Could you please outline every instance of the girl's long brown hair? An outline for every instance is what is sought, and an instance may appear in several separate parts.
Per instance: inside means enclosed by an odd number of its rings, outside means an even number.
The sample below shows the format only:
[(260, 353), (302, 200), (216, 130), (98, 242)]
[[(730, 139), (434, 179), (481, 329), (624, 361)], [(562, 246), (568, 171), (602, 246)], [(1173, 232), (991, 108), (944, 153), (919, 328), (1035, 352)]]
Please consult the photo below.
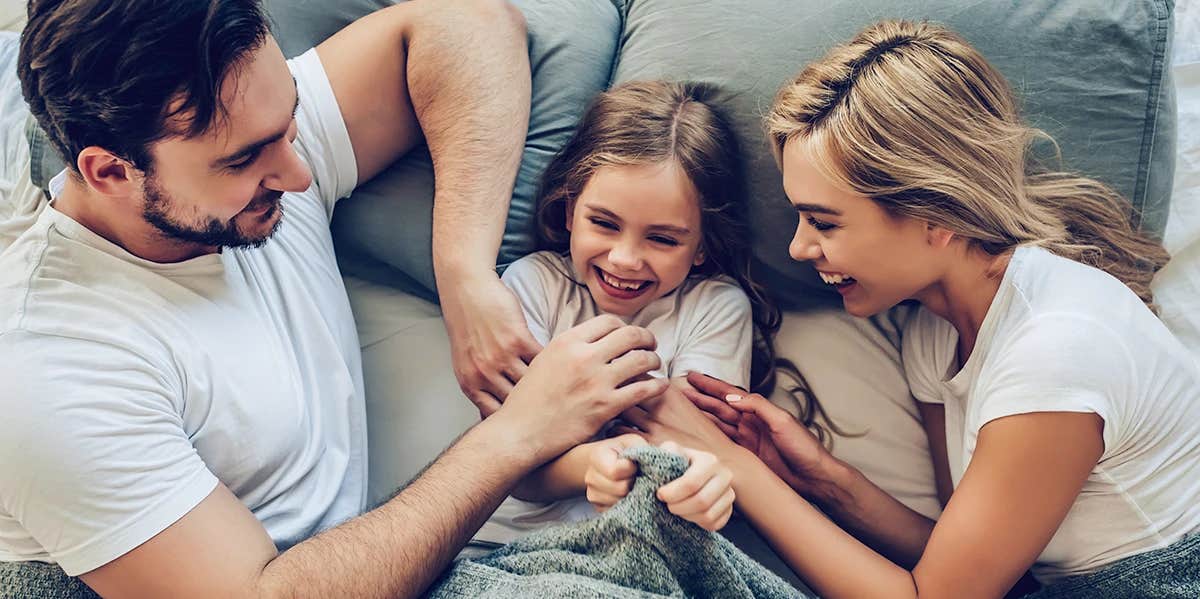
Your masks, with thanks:
[(700, 265), (693, 268), (689, 276), (704, 278), (720, 274), (733, 278), (747, 295), (752, 307), (755, 334), (749, 391), (767, 396), (775, 389), (777, 368), (786, 371), (797, 384), (788, 390), (800, 401), (800, 420), (824, 440), (830, 436), (824, 425), (815, 419), (818, 414), (832, 427), (803, 377), (790, 361), (777, 358), (773, 342), (782, 322), (779, 308), (750, 276), (750, 242), (746, 213), (746, 189), (738, 146), (727, 119), (712, 104), (715, 88), (694, 82), (644, 81), (625, 83), (597, 96), (573, 136), (545, 171), (537, 208), (539, 247), (565, 253), (569, 246), (569, 235), (565, 225), (567, 203), (574, 201), (597, 170), (604, 167), (655, 164), (674, 161), (682, 168), (698, 193), (701, 213), (702, 247), (707, 259)]

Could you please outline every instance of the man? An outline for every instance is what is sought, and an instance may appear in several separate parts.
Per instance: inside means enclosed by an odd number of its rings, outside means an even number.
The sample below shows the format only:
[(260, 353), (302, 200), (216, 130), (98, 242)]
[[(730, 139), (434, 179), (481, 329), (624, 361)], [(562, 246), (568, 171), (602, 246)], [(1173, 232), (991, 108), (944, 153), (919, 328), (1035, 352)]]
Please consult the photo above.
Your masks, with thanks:
[(358, 341), (327, 228), (334, 203), (424, 138), (435, 160), (437, 229), (463, 231), (455, 247), (441, 234), (435, 250), (442, 293), (460, 298), (452, 319), (469, 342), (470, 321), (504, 314), (511, 306), (460, 300), (503, 291), (492, 269), (527, 120), (528, 70), (521, 17), (501, 0), (415, 1), (370, 14), (301, 57), (286, 63), (255, 0), (34, 0), (23, 39), (18, 69), (27, 101), (70, 167), (52, 183), (53, 203), (0, 258), (0, 562), (54, 562), (105, 597), (394, 597), (420, 594), (517, 481), (533, 468), (587, 438), (626, 407), (664, 391), (661, 380), (630, 382), (658, 365), (650, 333), (609, 318), (590, 321), (557, 339), (521, 371), (498, 411), (469, 431), (402, 492), (365, 515), (366, 429)]

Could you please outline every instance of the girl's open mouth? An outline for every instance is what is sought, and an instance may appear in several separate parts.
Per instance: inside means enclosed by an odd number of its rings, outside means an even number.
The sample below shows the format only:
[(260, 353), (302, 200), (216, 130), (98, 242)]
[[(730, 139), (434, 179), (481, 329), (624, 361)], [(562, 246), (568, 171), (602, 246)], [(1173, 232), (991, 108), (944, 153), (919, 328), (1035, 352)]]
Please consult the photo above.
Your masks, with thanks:
[(633, 299), (645, 293), (651, 286), (653, 282), (649, 280), (633, 280), (616, 277), (593, 265), (594, 271), (602, 289), (610, 296), (620, 299)]

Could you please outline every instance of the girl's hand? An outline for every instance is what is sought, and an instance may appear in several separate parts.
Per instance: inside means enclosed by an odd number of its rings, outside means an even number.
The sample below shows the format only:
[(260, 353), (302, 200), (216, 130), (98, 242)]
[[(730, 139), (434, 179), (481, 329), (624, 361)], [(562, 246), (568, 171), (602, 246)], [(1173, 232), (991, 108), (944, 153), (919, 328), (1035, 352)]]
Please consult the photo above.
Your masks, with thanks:
[(682, 455), (689, 460), (689, 466), (682, 476), (660, 487), (657, 492), (658, 499), (666, 503), (670, 512), (709, 531), (717, 531), (725, 525), (731, 516), (736, 496), (732, 487), (732, 472), (711, 453), (684, 448), (669, 440), (661, 445), (664, 450)]
[(592, 450), (587, 471), (584, 478), (587, 499), (601, 512), (606, 511), (629, 493), (638, 470), (634, 462), (621, 456), (626, 449), (648, 444), (643, 438), (635, 434), (626, 434), (597, 443)]
[(715, 424), (740, 446), (752, 452), (777, 475), (800, 494), (811, 500), (820, 500), (824, 493), (830, 491), (828, 481), (832, 479), (831, 468), (838, 462), (819, 441), (816, 436), (788, 413), (758, 394), (751, 394), (717, 379), (691, 372), (687, 380), (696, 390), (685, 390), (684, 394), (697, 406), (706, 412)]

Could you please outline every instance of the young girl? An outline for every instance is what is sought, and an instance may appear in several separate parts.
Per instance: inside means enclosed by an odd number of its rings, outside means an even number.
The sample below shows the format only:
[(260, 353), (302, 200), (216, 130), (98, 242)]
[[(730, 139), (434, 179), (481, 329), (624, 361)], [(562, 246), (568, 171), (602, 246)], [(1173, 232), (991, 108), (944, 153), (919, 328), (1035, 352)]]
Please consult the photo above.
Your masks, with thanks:
[(713, 453), (736, 472), (738, 507), (821, 597), (1001, 597), (1031, 568), (1047, 597), (1200, 597), (1200, 369), (1150, 309), (1150, 279), (1168, 258), (1161, 245), (1138, 234), (1129, 223), (1129, 205), (1099, 182), (1058, 172), (1029, 172), (1029, 142), (1042, 135), (1021, 123), (1013, 95), (1001, 75), (959, 36), (933, 24), (884, 21), (809, 66), (781, 90), (768, 119), (768, 130), (782, 167), (785, 191), (801, 216), (790, 254), (812, 263), (841, 294), (852, 315), (876, 314), (912, 297), (922, 305), (905, 330), (902, 352), (905, 374), (922, 411), (947, 505), (936, 523), (908, 509), (827, 452), (765, 400), (704, 377), (693, 377), (717, 426), (687, 402), (665, 402), (635, 420), (650, 440), (668, 438)]
[[(622, 85), (598, 96), (573, 138), (547, 169), (538, 208), (542, 250), (513, 263), (502, 277), (522, 303), (529, 328), (540, 344), (599, 313), (612, 314), (654, 332), (663, 366), (653, 375), (671, 378), (674, 385), (685, 386), (688, 371), (703, 372), (767, 394), (774, 385), (772, 341), (781, 317), (749, 277), (748, 237), (744, 223), (744, 192), (736, 143), (725, 119), (708, 103), (711, 90), (691, 83), (639, 82)], [(585, 518), (596, 513), (583, 498), (604, 509), (628, 492), (634, 470), (631, 461), (618, 459), (620, 449), (643, 441), (633, 434), (581, 445), (529, 476), (477, 536), (476, 541), (503, 543), (546, 525)], [(685, 450), (693, 465), (681, 480), (663, 487), (659, 495), (674, 512), (710, 530), (722, 527), (732, 510), (731, 474), (708, 456)], [(805, 414), (817, 413), (809, 402)]]

